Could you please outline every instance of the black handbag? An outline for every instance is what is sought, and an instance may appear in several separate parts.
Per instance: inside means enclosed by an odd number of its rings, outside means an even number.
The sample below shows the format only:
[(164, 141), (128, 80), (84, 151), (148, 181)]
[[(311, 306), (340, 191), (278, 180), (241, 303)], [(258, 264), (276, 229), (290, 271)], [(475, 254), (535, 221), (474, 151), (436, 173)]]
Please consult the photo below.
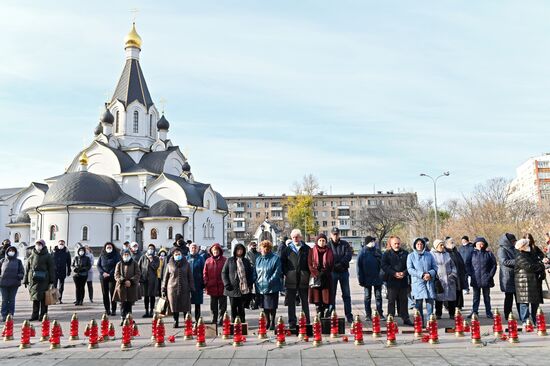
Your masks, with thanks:
[(47, 273), (46, 271), (38, 270), (34, 270), (33, 273), (33, 280), (41, 281), (46, 279), (46, 275)]

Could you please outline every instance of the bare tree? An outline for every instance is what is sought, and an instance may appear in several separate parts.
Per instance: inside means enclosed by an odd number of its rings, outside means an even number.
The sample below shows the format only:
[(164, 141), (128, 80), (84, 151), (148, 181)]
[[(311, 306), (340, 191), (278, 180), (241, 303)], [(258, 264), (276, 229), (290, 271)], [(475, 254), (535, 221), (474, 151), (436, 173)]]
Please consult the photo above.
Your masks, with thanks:
[(296, 195), (312, 196), (318, 193), (320, 185), (317, 179), (313, 174), (309, 173), (304, 175), (301, 182), (295, 181), (291, 188), (292, 192)]

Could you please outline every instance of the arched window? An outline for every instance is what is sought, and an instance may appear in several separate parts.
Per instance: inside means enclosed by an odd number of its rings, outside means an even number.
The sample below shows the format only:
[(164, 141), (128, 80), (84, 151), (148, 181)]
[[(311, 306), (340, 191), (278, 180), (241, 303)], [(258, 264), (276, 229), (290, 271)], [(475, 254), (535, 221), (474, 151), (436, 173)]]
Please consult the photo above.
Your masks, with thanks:
[(204, 239), (213, 239), (214, 237), (214, 226), (211, 222), (210, 218), (207, 218), (206, 222), (203, 225), (203, 235)]
[(84, 241), (88, 241), (88, 233), (89, 231), (88, 226), (83, 226), (81, 232), (81, 240)]
[(168, 229), (168, 237), (169, 241), (171, 239), (173, 239), (173, 228), (171, 225)]
[(20, 233), (15, 233), (14, 236), (14, 241), (15, 243), (19, 243), (20, 241)]
[(120, 239), (120, 226), (119, 224), (115, 224), (113, 232), (113, 240), (115, 241), (119, 241)]
[(139, 133), (139, 114), (137, 110), (133, 112), (133, 133)]
[(149, 128), (149, 135), (152, 136), (153, 136), (153, 122), (152, 117), (154, 116), (150, 115)]
[(156, 240), (158, 235), (157, 233), (157, 229), (156, 228), (152, 228), (154, 229), (151, 229), (150, 234), (150, 239), (155, 240)]
[(115, 133), (119, 133), (120, 130), (119, 125), (120, 127), (119, 118), (119, 112), (117, 109), (116, 113), (115, 126)]
[(56, 225), (51, 225), (49, 229), (49, 237), (51, 241), (56, 240), (56, 233), (58, 230)]

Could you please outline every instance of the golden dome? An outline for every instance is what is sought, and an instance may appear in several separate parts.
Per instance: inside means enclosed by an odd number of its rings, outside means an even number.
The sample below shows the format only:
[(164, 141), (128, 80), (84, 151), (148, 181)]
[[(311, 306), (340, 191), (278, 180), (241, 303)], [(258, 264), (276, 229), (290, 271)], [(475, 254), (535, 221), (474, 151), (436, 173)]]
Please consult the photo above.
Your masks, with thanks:
[(88, 157), (85, 151), (83, 151), (79, 159), (79, 163), (82, 165), (88, 165)]
[(127, 35), (124, 40), (125, 42), (125, 48), (130, 47), (135, 47), (141, 49), (142, 44), (142, 40), (140, 36), (138, 34), (135, 28), (135, 24), (134, 22), (131, 30)]

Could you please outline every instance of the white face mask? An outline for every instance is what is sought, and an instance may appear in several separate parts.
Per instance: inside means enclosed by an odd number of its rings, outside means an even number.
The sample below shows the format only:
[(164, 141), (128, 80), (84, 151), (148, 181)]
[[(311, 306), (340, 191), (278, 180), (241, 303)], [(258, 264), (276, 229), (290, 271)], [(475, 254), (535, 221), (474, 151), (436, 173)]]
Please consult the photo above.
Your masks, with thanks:
[(112, 248), (108, 247), (105, 249), (106, 253), (110, 253), (114, 250)]
[(375, 242), (373, 241), (367, 244), (368, 249), (369, 248), (373, 248), (375, 246)]
[(83, 251), (79, 251), (78, 254), (79, 256), (83, 256), (85, 252)]
[(58, 244), (58, 249), (62, 250), (66, 247), (65, 246), (64, 244)]
[(124, 262), (126, 263), (130, 261), (131, 257), (129, 256), (124, 256), (123, 259)]
[(10, 258), (11, 257), (15, 256), (15, 252), (14, 251), (11, 251), (7, 252), (7, 254)]
[(40, 252), (43, 248), (43, 246), (41, 245), (35, 245), (35, 247), (36, 251)]

